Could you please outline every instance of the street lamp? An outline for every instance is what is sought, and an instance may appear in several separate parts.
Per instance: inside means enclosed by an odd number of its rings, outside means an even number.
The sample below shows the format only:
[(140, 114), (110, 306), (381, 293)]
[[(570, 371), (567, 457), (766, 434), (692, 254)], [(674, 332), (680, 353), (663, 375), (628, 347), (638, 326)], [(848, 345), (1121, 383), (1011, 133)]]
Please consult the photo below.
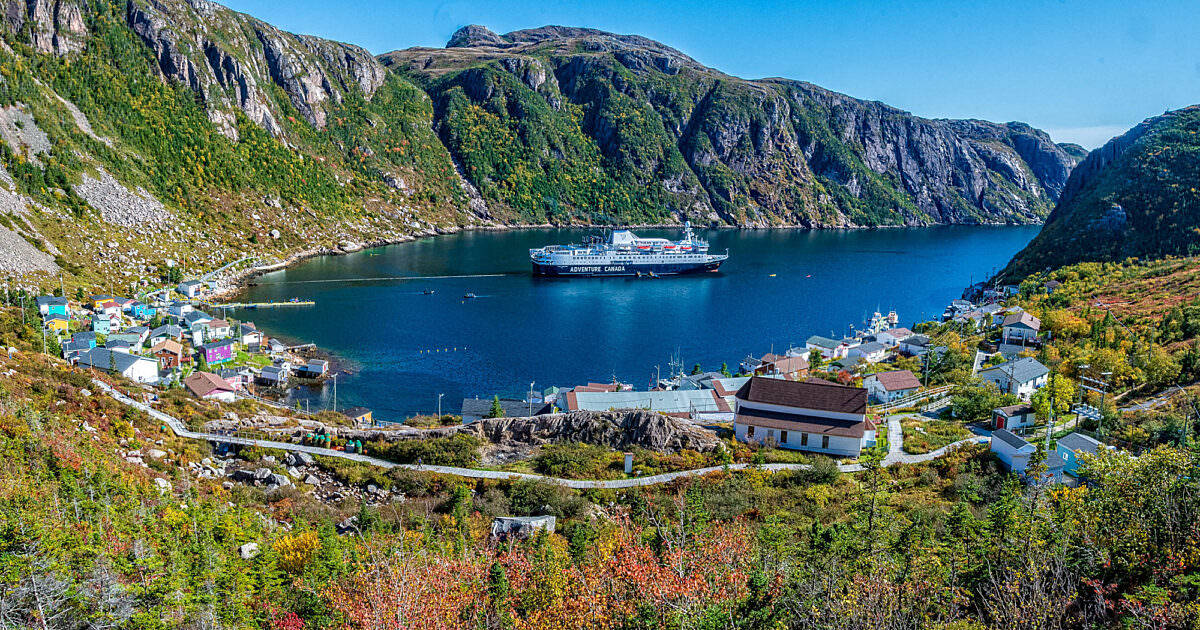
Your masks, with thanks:
[(530, 392), (528, 402), (528, 414), (531, 418), (532, 414), (533, 394), (534, 382), (530, 382)]
[(438, 412), (437, 416), (439, 425), (441, 423), (442, 413), (442, 399), (445, 393), (438, 393)]

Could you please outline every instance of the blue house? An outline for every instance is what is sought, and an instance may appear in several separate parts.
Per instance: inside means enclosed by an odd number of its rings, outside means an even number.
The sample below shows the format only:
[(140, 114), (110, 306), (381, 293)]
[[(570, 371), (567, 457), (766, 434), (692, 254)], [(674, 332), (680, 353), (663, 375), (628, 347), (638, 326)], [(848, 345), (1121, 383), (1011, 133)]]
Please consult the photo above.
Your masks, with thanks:
[(54, 314), (61, 315), (65, 317), (69, 317), (68, 308), (68, 300), (62, 297), (48, 296), (40, 296), (35, 299), (40, 313), (44, 318)]
[(1056, 450), (1065, 463), (1064, 471), (1076, 477), (1080, 462), (1080, 457), (1085, 454), (1094, 455), (1098, 454), (1101, 449), (1108, 449), (1112, 448), (1100, 442), (1089, 436), (1074, 432), (1057, 441)]
[(86, 344), (88, 349), (95, 348), (97, 344), (97, 334), (93, 331), (81, 331), (72, 335), (72, 342)]
[(155, 316), (156, 312), (155, 308), (140, 302), (133, 302), (129, 307), (128, 311), (133, 318), (141, 320), (146, 320), (151, 319)]
[(92, 316), (92, 330), (98, 334), (108, 335), (120, 329), (120, 318), (118, 317), (100, 314), (96, 314)]

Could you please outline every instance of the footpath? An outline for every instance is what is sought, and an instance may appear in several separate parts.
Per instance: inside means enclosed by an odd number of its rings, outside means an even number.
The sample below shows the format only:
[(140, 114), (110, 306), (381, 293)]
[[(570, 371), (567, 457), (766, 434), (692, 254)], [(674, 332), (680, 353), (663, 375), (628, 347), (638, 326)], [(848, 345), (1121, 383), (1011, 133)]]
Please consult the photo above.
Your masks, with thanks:
[[(285, 442), (258, 439), (189, 430), (179, 419), (136, 400), (98, 379), (93, 379), (93, 384), (118, 402), (142, 411), (171, 429), (179, 437), (213, 442), (300, 452), (316, 456), (327, 456), (374, 465), (387, 469), (402, 469), (484, 479), (525, 479), (538, 480), (575, 489), (619, 489), (664, 484), (683, 477), (698, 476), (725, 470), (741, 470), (754, 467), (772, 471), (810, 469), (811, 465), (780, 463), (755, 465), (742, 463), (694, 469), (628, 479), (604, 480), (581, 480), (531, 474), (444, 466), (401, 464), (361, 454)], [(920, 463), (940, 457), (954, 449), (967, 444), (987, 442), (990, 438), (979, 436), (966, 439), (925, 454), (915, 455), (903, 453), (903, 438), (899, 414), (888, 417), (889, 453), (882, 462), (883, 466)], [(837, 467), (843, 472), (859, 472), (865, 469), (861, 464), (842, 464)]]

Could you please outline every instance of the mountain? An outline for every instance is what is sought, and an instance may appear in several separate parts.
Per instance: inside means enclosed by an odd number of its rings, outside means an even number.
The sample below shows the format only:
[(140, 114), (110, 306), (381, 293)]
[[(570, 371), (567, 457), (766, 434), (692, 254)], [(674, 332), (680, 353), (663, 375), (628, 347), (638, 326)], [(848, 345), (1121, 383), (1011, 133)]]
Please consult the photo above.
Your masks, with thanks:
[(880, 103), (858, 100), (805, 82), (783, 79), (743, 80), (706, 67), (679, 51), (640, 36), (612, 34), (591, 29), (551, 26), (499, 35), (474, 24), (456, 31), (445, 49), (414, 48), (381, 55), (382, 62), (398, 74), (424, 87), (434, 101), (436, 132), (493, 212), (532, 222), (578, 220), (674, 221), (687, 217), (717, 224), (752, 225), (854, 226), (947, 223), (1030, 223), (1043, 218), (1063, 188), (1076, 159), (1042, 132), (1021, 123), (998, 124), (974, 120), (929, 120)]
[(432, 128), (432, 101), (421, 89), (387, 71), (371, 54), (357, 47), (287, 32), (205, 0), (5, 0), (0, 29), (0, 141), (0, 244), (0, 274), (67, 271), (87, 286), (116, 278), (127, 284), (163, 275), (169, 258), (191, 273), (253, 254), (266, 262), (346, 244), (404, 239), (414, 234), (473, 224), (465, 188)]
[(1060, 199), (1038, 236), (1009, 263), (1002, 276), (1016, 279), (1037, 271), (1083, 261), (1111, 261), (1134, 257), (1160, 257), (1168, 255), (1193, 255), (1200, 251), (1200, 151), (1200, 104), (1148, 119), (1089, 154), (1073, 171)]
[(289, 32), (205, 0), (0, 0), (0, 275), (65, 274), (86, 287), (147, 282), (164, 276), (171, 260), (189, 275), (253, 254), (263, 264), (305, 254), (470, 227), (528, 223), (646, 223), (690, 220), (727, 225), (859, 226), (946, 223), (1026, 223), (1040, 220), (1059, 195), (1076, 160), (1042, 132), (1021, 123), (921, 119), (880, 103), (861, 101), (802, 82), (779, 79), (749, 81), (725, 75), (653, 40), (580, 28), (548, 27), (498, 35), (476, 25), (459, 30), (445, 49), (409, 49), (376, 57), (356, 46)]

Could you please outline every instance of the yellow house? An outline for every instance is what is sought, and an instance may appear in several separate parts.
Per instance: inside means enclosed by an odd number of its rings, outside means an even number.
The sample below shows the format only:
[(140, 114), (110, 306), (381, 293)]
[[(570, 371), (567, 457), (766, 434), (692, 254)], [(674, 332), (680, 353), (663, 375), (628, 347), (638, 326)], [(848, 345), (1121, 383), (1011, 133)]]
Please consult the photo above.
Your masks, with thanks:
[(70, 319), (64, 316), (57, 314), (51, 314), (46, 317), (45, 321), (45, 325), (47, 329), (60, 333), (69, 332), (70, 326)]

